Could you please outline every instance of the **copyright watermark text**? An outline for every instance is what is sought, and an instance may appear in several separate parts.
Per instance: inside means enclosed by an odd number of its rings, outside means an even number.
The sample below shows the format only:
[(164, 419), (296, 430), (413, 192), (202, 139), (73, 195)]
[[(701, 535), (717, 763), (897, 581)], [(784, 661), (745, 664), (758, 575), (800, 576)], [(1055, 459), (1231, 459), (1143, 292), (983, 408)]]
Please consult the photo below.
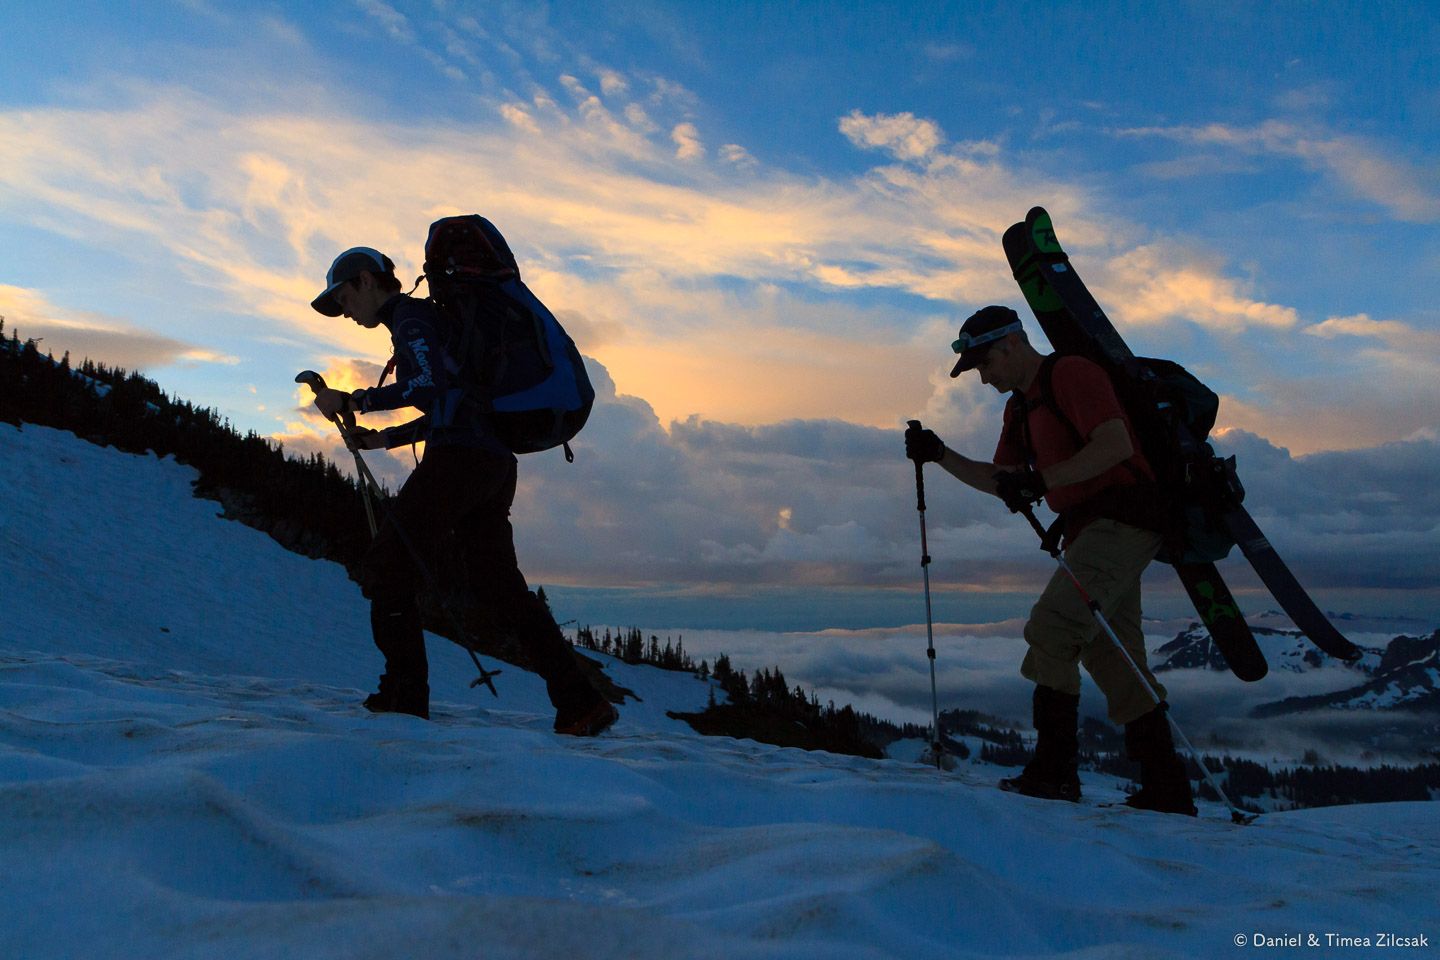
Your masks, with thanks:
[(1346, 935), (1334, 933), (1272, 934), (1258, 932), (1251, 934), (1235, 934), (1233, 942), (1238, 947), (1273, 948), (1306, 947), (1311, 948), (1353, 948), (1357, 947), (1388, 948), (1426, 948), (1430, 946), (1427, 934), (1412, 935), (1389, 932), (1379, 932), (1366, 935)]

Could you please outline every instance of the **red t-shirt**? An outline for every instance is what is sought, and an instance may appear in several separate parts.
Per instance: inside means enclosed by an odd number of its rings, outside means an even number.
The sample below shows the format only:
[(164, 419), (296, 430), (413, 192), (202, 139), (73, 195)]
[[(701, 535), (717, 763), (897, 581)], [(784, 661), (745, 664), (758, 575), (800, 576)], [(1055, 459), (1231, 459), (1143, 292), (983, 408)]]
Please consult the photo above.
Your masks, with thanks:
[[(1141, 453), (1138, 439), (1105, 371), (1095, 363), (1080, 356), (1064, 356), (1055, 361), (1052, 371), (1052, 392), (1058, 407), (1087, 441), (1099, 425), (1118, 418), (1124, 421), (1135, 452), (1128, 461), (1153, 480), (1153, 471)], [(1040, 404), (1029, 413), (1029, 430), (1036, 457), (1032, 466), (1040, 470), (1069, 459), (1078, 452), (1070, 433), (1047, 405)], [(1137, 483), (1137, 476), (1125, 462), (1092, 479), (1052, 489), (1046, 496), (1046, 503), (1056, 513), (1090, 499), (1111, 486)], [(1002, 435), (993, 459), (997, 466), (1020, 466), (1026, 457), (1018, 428), (1012, 431), (1012, 407), (1007, 403)], [(1026, 401), (1039, 400), (1041, 390), (1038, 376), (1026, 394)]]

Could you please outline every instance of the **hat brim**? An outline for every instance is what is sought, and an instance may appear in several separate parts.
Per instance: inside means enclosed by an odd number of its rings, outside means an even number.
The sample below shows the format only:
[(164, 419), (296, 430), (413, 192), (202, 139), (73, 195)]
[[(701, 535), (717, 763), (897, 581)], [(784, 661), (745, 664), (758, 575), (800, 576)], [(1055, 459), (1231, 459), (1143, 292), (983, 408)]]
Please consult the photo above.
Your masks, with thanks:
[(333, 297), (333, 292), (346, 281), (339, 281), (329, 287), (311, 303), (312, 308), (321, 314), (328, 317), (340, 317), (342, 310)]
[(950, 373), (951, 378), (957, 378), (961, 373), (976, 368), (991, 346), (987, 344), (962, 353)]

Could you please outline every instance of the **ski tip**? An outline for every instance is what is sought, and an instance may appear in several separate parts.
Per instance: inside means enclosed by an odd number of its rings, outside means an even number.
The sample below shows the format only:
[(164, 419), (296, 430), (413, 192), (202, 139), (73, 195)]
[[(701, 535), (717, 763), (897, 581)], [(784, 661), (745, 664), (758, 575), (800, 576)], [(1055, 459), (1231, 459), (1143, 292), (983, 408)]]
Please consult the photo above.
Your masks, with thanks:
[(1231, 810), (1231, 822), (1237, 825), (1250, 825), (1256, 822), (1260, 814), (1247, 814), (1237, 810)]
[(1268, 663), (1262, 660), (1255, 664), (1243, 664), (1237, 669), (1235, 664), (1229, 664), (1232, 673), (1243, 682), (1250, 683), (1256, 682), (1268, 676)]

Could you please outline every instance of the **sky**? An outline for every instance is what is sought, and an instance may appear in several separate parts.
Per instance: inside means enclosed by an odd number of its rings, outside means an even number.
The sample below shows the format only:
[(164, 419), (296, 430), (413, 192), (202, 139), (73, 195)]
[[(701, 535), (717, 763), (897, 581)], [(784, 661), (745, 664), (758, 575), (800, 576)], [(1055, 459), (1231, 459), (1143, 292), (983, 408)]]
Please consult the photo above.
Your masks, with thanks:
[[(1180, 361), (1222, 394), (1216, 448), (1237, 456), (1251, 511), (1327, 610), (1439, 617), (1440, 317), (1432, 295), (1440, 278), (1439, 20), (1431, 4), (648, 4), (345, 0), (301, 6), (172, 0), (137, 6), (64, 2), (9, 10), (0, 80), (0, 312), (22, 338), (144, 372), (171, 391), (298, 451), (346, 458), (292, 376), (312, 367), (346, 388), (373, 382), (390, 351), (387, 337), (310, 310), (334, 254), (359, 243), (388, 252), (407, 281), (419, 275), (426, 226), (441, 215), (482, 212), (506, 234), (529, 285), (560, 317), (582, 350), (601, 397), (568, 465), (557, 452), (524, 457), (514, 520), (523, 569), (557, 599), (562, 618), (666, 627), (816, 631), (910, 625), (923, 619), (913, 472), (900, 443), (905, 420), (920, 418), (962, 453), (985, 458), (997, 439), (1002, 398), (970, 378), (949, 379), (950, 342), (963, 318), (989, 302), (1024, 308), (999, 246), (1004, 228), (1044, 204), (1079, 271), (1137, 353)], [(1050, 568), (1028, 529), (997, 504), (931, 471), (927, 515), (936, 619), (973, 624), (1023, 617)], [(1147, 613), (1178, 617), (1186, 605), (1166, 569), (1149, 573)], [(1273, 606), (1240, 561), (1222, 563), (1248, 610)], [(394, 487), (414, 465), (409, 450), (371, 460)]]

